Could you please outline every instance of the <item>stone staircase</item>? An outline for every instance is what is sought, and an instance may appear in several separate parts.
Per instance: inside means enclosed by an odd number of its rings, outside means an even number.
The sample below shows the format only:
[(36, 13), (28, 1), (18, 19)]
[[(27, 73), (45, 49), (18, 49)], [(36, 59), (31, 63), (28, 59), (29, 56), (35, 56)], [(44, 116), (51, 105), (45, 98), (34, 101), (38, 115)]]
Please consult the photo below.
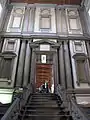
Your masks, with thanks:
[(80, 105), (79, 105), (84, 115), (85, 114), (87, 116), (88, 120), (90, 120), (90, 106), (85, 107)]
[(10, 104), (4, 104), (0, 103), (0, 120), (2, 117), (6, 112), (10, 106)]
[(22, 109), (20, 112), (18, 119), (19, 120), (47, 120), (45, 119), (50, 120), (72, 120), (71, 115), (70, 117), (69, 111), (66, 111), (64, 107), (62, 107), (61, 103), (62, 105), (62, 103), (60, 99), (57, 95), (49, 93), (35, 93), (31, 95), (28, 100), (27, 104)]

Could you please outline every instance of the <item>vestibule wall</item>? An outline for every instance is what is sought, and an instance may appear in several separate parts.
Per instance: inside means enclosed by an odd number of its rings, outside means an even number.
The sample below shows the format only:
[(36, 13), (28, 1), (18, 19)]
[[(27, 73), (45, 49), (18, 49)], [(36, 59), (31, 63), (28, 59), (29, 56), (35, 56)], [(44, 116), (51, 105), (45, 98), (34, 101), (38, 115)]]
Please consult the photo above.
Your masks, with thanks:
[[(1, 54), (0, 61), (1, 59), (0, 70), (2, 71), (0, 74), (0, 82), (1, 82), (0, 86), (6, 88), (20, 87), (24, 87), (28, 85), (28, 83), (33, 82), (34, 84), (35, 78), (36, 60), (36, 56), (37, 52), (42, 52), (42, 54), (43, 54), (47, 53), (47, 51), (40, 51), (40, 46), (43, 45), (48, 45), (50, 46), (50, 50), (48, 51), (49, 52), (52, 53), (53, 57), (54, 72), (54, 78), (56, 82), (57, 80), (56, 84), (60, 84), (65, 88), (69, 89), (76, 88), (89, 88), (90, 80), (89, 82), (90, 74), (89, 60), (90, 52), (90, 45), (89, 41), (75, 40), (62, 40), (64, 41), (49, 39), (35, 39), (38, 41), (33, 42), (33, 39), (24, 39), (10, 38), (6, 38), (1, 41)], [(84, 79), (81, 75), (81, 77), (82, 80), (79, 80), (79, 76), (77, 67), (78, 61), (85, 62), (81, 65), (86, 65), (84, 66), (84, 70), (86, 77), (85, 81)], [(9, 71), (7, 70), (10, 70), (11, 67), (11, 72)], [(81, 71), (81, 73), (82, 75), (83, 71)], [(6, 64), (5, 62), (6, 59)], [(9, 64), (9, 69), (8, 67)], [(7, 68), (6, 70), (4, 69)], [(55, 57), (55, 61), (54, 59)]]
[[(8, 89), (21, 88), (26, 87), (30, 82), (35, 88), (36, 62), (36, 57), (37, 53), (43, 54), (41, 55), (46, 55), (47, 53), (53, 56), (53, 63), (52, 61), (53, 69), (53, 75), (55, 87), (57, 87), (58, 82), (62, 86), (67, 90), (78, 90), (78, 91), (82, 90), (82, 92), (85, 90), (90, 89), (90, 58), (89, 60), (90, 54), (90, 46), (89, 37), (86, 37), (87, 33), (88, 35), (88, 30), (86, 30), (87, 26), (86, 20), (82, 20), (82, 19), (84, 15), (84, 7), (83, 10), (80, 6), (70, 5), (65, 5), (43, 4), (34, 4), (20, 3), (18, 4), (16, 3), (6, 4), (4, 11), (5, 12), (4, 16), (4, 20), (2, 21), (1, 22), (3, 26), (1, 29), (0, 36), (1, 40), (0, 41), (0, 89), (5, 88), (8, 92)], [(46, 47), (46, 49), (44, 45), (48, 46)], [(39, 49), (41, 49), (42, 47), (43, 51)]]

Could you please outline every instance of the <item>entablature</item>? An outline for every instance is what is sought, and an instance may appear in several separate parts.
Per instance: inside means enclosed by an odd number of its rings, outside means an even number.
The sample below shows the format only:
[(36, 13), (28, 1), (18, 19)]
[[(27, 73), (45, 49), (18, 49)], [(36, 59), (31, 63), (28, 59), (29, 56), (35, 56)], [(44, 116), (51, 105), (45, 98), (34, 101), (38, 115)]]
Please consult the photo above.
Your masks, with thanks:
[(57, 34), (37, 34), (33, 33), (25, 34), (21, 33), (23, 34), (19, 33), (10, 33), (4, 32), (6, 33), (2, 33), (0, 34), (1, 38), (14, 38), (27, 39), (57, 39), (62, 41), (67, 40), (84, 40), (89, 41), (90, 40), (90, 36), (88, 34), (83, 36), (84, 35), (76, 35), (72, 36), (71, 34), (71, 36), (69, 35), (65, 36), (67, 35), (61, 36)]

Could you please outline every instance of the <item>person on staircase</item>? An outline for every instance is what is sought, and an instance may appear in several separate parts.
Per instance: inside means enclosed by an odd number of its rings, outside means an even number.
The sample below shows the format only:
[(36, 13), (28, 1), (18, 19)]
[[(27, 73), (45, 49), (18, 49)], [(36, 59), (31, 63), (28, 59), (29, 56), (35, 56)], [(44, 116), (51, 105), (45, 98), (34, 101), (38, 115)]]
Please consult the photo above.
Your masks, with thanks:
[(40, 94), (41, 93), (44, 93), (46, 91), (45, 88), (45, 84), (42, 84), (39, 89)]
[(49, 93), (48, 81), (45, 81), (45, 85), (46, 93)]

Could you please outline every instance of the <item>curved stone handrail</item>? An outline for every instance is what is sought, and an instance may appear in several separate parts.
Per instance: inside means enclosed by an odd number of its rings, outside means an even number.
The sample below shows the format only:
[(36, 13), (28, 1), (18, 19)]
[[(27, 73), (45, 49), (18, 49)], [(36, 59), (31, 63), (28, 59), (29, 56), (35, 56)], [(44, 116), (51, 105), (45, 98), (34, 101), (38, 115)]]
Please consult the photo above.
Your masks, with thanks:
[(18, 116), (18, 114), (20, 110), (20, 98), (17, 98), (9, 108), (5, 114), (1, 119), (2, 120), (14, 120), (12, 119), (16, 120)]
[(17, 119), (21, 109), (26, 103), (28, 99), (28, 98), (33, 91), (33, 87), (30, 83), (27, 87), (28, 88), (24, 88), (23, 92), (20, 98), (16, 98), (14, 102), (12, 104), (4, 115), (1, 119), (2, 120), (16, 120)]
[(87, 116), (83, 113), (77, 104), (71, 96), (70, 94), (66, 93), (66, 90), (59, 84), (58, 84), (56, 89), (56, 93), (59, 97), (60, 95), (60, 97), (63, 102), (67, 101), (67, 105), (69, 109), (71, 115), (73, 119), (74, 120), (88, 120)]

